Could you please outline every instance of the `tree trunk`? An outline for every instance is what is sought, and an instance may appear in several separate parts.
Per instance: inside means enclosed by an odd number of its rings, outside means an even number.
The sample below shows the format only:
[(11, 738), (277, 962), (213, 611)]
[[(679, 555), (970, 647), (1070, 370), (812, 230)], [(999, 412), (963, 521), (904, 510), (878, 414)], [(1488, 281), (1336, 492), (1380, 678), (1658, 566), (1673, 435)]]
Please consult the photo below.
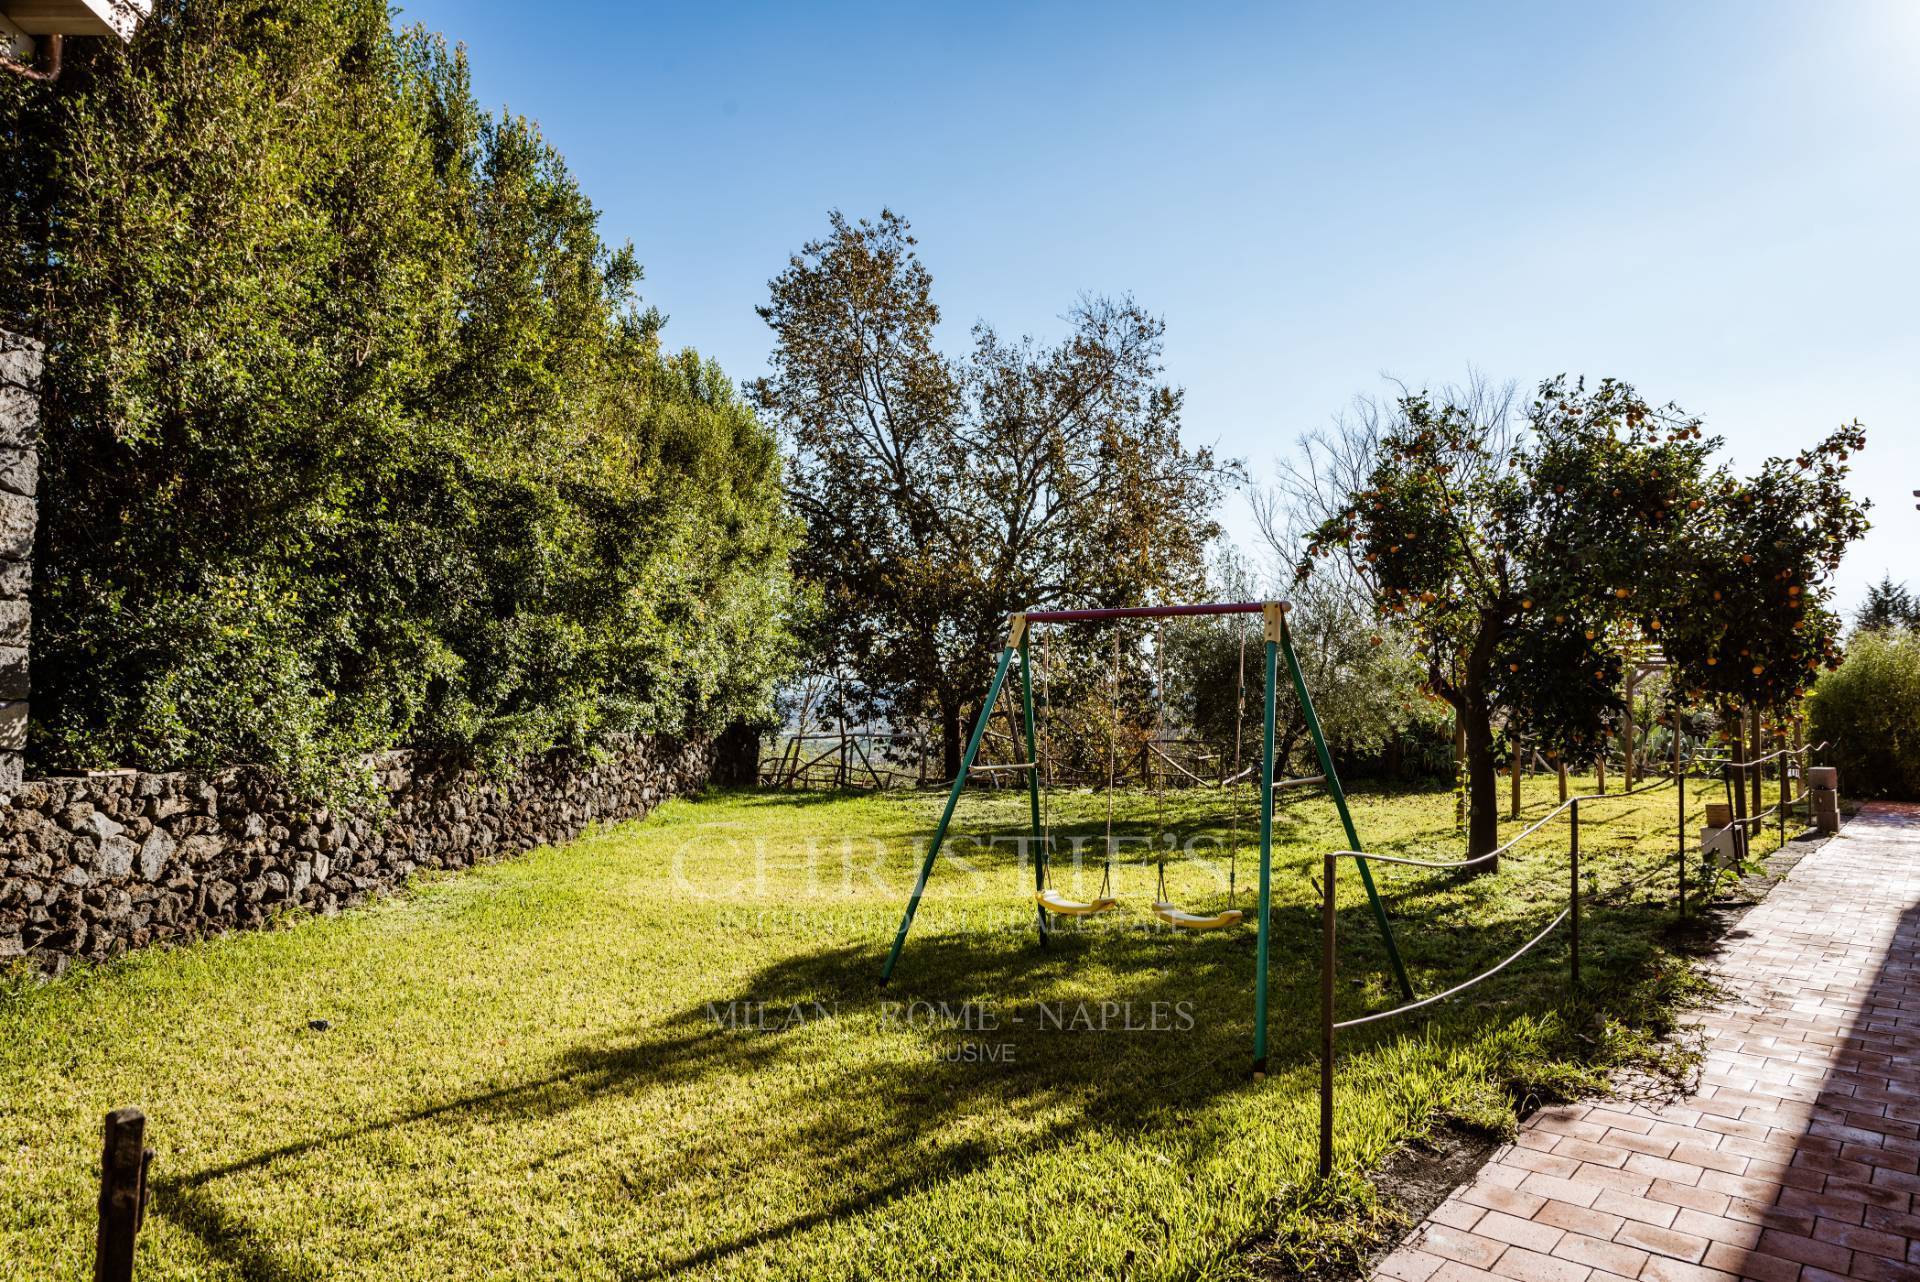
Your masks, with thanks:
[(940, 707), (942, 767), (942, 779), (949, 783), (957, 777), (960, 771), (963, 750), (962, 737), (962, 706), (957, 702), (948, 702), (943, 700)]
[[(1498, 828), (1498, 780), (1490, 710), (1474, 701), (1470, 701), (1460, 711), (1460, 720), (1465, 733), (1469, 802), (1468, 828), (1469, 832), (1467, 858), (1475, 858), (1492, 851), (1499, 845)], [(1497, 872), (1498, 862), (1496, 858), (1474, 869), (1476, 873)]]
[(759, 783), (762, 738), (760, 729), (737, 720), (728, 724), (714, 740), (711, 779), (713, 783), (725, 786), (753, 786)]

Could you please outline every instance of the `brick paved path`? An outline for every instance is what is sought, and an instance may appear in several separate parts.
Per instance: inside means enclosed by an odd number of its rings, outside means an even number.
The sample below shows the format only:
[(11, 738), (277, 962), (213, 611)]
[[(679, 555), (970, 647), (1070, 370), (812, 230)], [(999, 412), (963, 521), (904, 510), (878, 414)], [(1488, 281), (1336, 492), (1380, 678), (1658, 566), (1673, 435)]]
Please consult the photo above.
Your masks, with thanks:
[(1821, 849), (1805, 859), (1742, 921), (1713, 968), (1731, 996), (1702, 1019), (1710, 1035), (1699, 1094), (1676, 1104), (1606, 1102), (1541, 1109), (1469, 1184), (1455, 1191), (1376, 1271), (1376, 1279), (1434, 1282), (1503, 1278), (1537, 1282), (1730, 1282), (1741, 1277), (1771, 1282), (1920, 1278), (1920, 974), (1913, 953), (1920, 936), (1920, 807), (1869, 806)]

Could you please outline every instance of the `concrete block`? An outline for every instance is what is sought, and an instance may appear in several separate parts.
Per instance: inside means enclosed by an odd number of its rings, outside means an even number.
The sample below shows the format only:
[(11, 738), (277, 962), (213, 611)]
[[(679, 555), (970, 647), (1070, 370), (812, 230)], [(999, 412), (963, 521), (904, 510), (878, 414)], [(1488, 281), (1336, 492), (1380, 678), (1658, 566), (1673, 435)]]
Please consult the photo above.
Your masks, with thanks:
[(25, 600), (0, 601), (0, 647), (27, 647), (30, 636), (30, 603)]
[(31, 560), (37, 523), (37, 505), (35, 500), (21, 495), (0, 493), (0, 559), (27, 562)]
[(0, 702), (0, 753), (24, 751), (28, 718), (28, 703), (24, 700)]
[(1700, 851), (1702, 855), (1730, 861), (1738, 858), (1738, 846), (1737, 835), (1734, 829), (1727, 827), (1709, 827), (1700, 830)]
[(39, 403), (37, 390), (42, 361), (40, 343), (0, 330), (0, 447), (29, 448), (37, 446), (39, 425)]
[(0, 700), (25, 700), (30, 693), (29, 670), (29, 650), (24, 646), (0, 646)]
[(36, 449), (16, 447), (0, 447), (0, 491), (31, 497), (35, 495), (37, 489), (38, 453)]

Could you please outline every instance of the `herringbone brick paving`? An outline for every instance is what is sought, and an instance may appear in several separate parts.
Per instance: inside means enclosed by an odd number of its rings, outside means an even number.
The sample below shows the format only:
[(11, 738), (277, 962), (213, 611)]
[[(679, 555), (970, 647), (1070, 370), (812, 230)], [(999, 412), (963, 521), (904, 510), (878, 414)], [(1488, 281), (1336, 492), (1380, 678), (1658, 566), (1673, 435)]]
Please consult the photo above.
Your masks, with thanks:
[(1837, 1279), (1920, 1279), (1920, 971), (1913, 960), (1920, 933), (1920, 808), (1873, 804), (1798, 866), (1741, 922), (1712, 969), (1729, 996), (1703, 1017), (1709, 1039), (1698, 1094), (1673, 1104), (1608, 1101), (1542, 1109), (1468, 1184), (1457, 1190), (1375, 1271), (1375, 1278), (1407, 1282), (1519, 1279), (1523, 1282), (1735, 1282), (1832, 1282)]

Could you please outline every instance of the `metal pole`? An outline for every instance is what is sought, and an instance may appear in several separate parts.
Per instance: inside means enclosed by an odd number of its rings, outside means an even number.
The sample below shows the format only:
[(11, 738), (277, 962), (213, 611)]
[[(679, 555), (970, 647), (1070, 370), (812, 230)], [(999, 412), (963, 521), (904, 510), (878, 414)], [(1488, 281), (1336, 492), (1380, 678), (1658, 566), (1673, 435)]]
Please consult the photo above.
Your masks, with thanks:
[[(1029, 641), (1023, 632), (1018, 646), (1027, 759), (1034, 763), (1028, 773), (1031, 827), (1035, 851), (1035, 887), (1037, 896), (1045, 889), (1050, 855), (1042, 823), (1040, 795), (1040, 754), (1031, 671)], [(1048, 945), (1049, 929), (1048, 913), (1036, 900), (1037, 925), (1042, 947)]]
[(1269, 608), (1266, 617), (1265, 674), (1260, 801), (1260, 823), (1253, 1071), (1256, 1081), (1264, 1076), (1267, 1064), (1267, 1034), (1271, 901), (1271, 852), (1274, 799), (1273, 785), (1277, 694), (1278, 642), (1277, 609)]
[(1571, 979), (1573, 987), (1577, 989), (1580, 985), (1580, 887), (1579, 864), (1579, 812), (1577, 799), (1570, 804), (1571, 829), (1570, 844), (1570, 911)]
[(1015, 644), (1010, 644), (1001, 651), (996, 670), (943, 811), (934, 833), (880, 979), (882, 985), (890, 980), (923, 895), (926, 885), (990, 719), (1000, 690), (1016, 652)]
[(1328, 853), (1323, 858), (1322, 951), (1320, 974), (1320, 999), (1321, 1013), (1319, 1174), (1323, 1179), (1331, 1176), (1333, 1164), (1333, 1105), (1335, 1050), (1334, 1007), (1337, 917), (1335, 891), (1338, 861), (1336, 854)]
[(137, 1235), (144, 1218), (147, 1172), (153, 1153), (144, 1147), (144, 1114), (137, 1108), (119, 1108), (106, 1115), (98, 1208), (94, 1282), (132, 1282)]
[[(1361, 847), (1338, 776), (1286, 627), (1284, 612), (1279, 612), (1279, 646), (1286, 658), (1294, 690), (1319, 760), (1328, 789), (1335, 803), (1350, 849), (1358, 851)], [(1414, 993), (1398, 951), (1389, 920), (1366, 861), (1356, 857), (1356, 864), (1384, 943), (1391, 968), (1404, 999), (1412, 1001)]]

